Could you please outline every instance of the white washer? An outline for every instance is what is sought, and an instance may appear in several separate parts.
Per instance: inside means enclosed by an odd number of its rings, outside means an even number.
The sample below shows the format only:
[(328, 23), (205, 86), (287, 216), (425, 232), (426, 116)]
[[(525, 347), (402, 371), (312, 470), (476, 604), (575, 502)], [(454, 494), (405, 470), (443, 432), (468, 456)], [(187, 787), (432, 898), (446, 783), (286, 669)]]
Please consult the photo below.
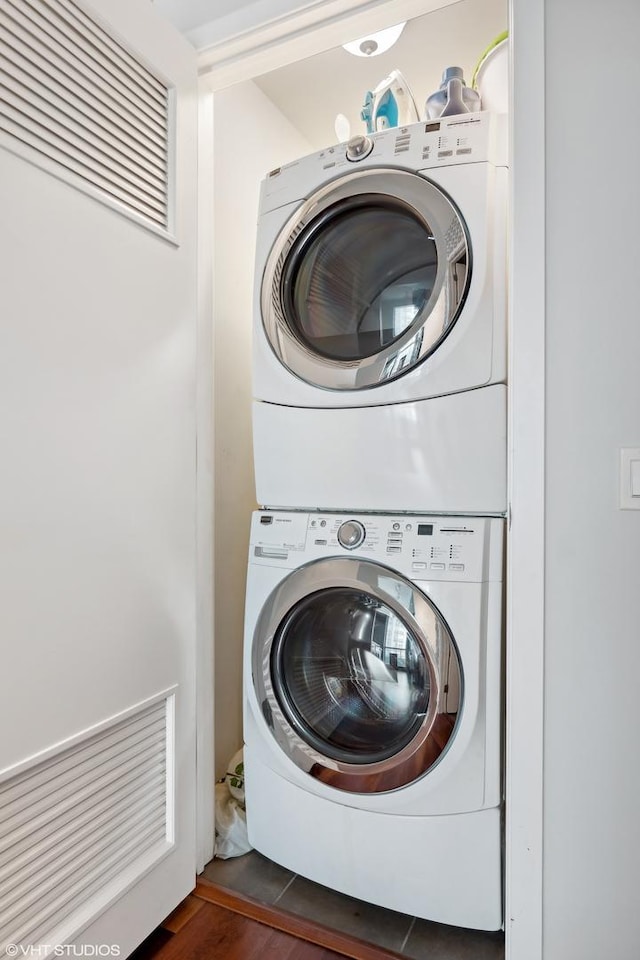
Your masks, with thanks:
[(341, 892), (400, 912), (446, 923), (482, 929), (499, 929), (502, 923), (501, 841), (501, 714), (502, 564), (504, 521), (490, 518), (278, 512), (262, 512), (253, 514), (247, 584), (244, 675), (245, 784), (249, 840), (258, 851), (295, 872)]
[(504, 513), (506, 506), (506, 232), (507, 169), (504, 117), (479, 113), (388, 130), (317, 153), (272, 172), (262, 184), (257, 235), (253, 365), (255, 466), (258, 503), (271, 506), (397, 510), (478, 513)]

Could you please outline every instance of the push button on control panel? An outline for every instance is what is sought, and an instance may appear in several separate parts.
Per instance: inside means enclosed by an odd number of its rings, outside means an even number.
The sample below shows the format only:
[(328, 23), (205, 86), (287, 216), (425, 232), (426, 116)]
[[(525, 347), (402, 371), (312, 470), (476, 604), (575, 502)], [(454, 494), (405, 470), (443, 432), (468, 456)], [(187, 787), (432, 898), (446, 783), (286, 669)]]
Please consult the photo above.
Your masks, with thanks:
[(404, 535), (402, 531), (400, 522), (396, 521), (392, 523), (391, 528), (387, 534), (387, 543), (386, 550), (387, 554), (400, 554), (402, 551)]

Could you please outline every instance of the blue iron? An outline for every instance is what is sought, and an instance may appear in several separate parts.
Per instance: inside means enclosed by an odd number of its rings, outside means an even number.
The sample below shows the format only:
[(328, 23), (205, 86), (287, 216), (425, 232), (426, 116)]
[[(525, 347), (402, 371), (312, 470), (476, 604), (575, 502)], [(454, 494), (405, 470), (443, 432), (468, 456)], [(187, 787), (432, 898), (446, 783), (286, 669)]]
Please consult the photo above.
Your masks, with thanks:
[(392, 127), (408, 125), (419, 120), (419, 116), (413, 96), (403, 76), (398, 70), (393, 70), (391, 74), (379, 83), (373, 91), (367, 91), (361, 113), (361, 118), (366, 124), (367, 133), (374, 133)]

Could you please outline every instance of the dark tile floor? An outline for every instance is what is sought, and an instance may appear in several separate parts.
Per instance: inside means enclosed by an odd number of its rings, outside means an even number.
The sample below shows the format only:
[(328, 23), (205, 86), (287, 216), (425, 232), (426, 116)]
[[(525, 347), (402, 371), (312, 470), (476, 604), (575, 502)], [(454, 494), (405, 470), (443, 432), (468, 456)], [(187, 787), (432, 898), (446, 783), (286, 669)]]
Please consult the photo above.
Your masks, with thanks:
[(254, 850), (241, 857), (225, 860), (214, 859), (204, 870), (205, 878), (238, 892), (333, 928), (418, 960), (504, 960), (504, 936), (502, 932), (487, 932), (462, 929), (419, 919), (351, 898), (314, 883), (268, 860)]

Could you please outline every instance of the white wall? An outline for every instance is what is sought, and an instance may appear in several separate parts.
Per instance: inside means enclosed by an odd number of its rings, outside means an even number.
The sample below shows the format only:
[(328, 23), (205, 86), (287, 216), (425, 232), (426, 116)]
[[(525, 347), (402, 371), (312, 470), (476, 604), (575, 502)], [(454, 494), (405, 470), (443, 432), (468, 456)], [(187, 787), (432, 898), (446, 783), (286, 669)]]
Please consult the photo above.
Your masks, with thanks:
[(614, 0), (605, 6), (572, 0), (546, 0), (547, 163), (547, 428), (544, 833), (544, 960), (593, 960), (609, 955), (625, 960), (639, 956), (640, 914), (637, 901), (640, 884), (640, 773), (638, 761), (640, 646), (640, 513), (618, 511), (618, 447), (640, 444), (640, 327), (635, 269), (640, 257), (637, 217), (640, 207), (638, 168), (638, 122), (633, 92), (636, 85), (640, 7), (637, 0)]
[(251, 340), (255, 243), (260, 181), (270, 169), (310, 152), (311, 147), (252, 82), (246, 82), (214, 94), (214, 189), (215, 193), (214, 294), (215, 541), (215, 699), (216, 777), (223, 776), (229, 759), (242, 743), (241, 705), (243, 616), (250, 513), (255, 507), (251, 421)]

